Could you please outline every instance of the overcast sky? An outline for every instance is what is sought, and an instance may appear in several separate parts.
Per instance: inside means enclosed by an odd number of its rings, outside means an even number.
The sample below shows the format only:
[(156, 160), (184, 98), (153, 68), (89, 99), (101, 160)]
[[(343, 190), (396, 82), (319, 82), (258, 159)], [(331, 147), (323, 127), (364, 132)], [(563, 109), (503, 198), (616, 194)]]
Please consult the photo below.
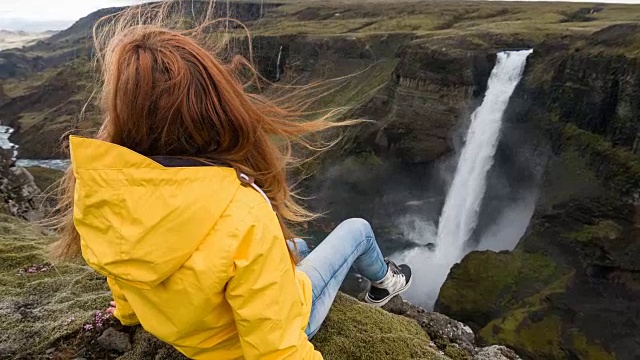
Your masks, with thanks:
[(142, 0), (0, 0), (0, 29), (41, 31), (46, 29), (53, 30), (60, 30), (69, 27), (72, 23), (96, 10), (103, 8), (121, 6), (139, 3)]
[[(74, 21), (100, 8), (112, 7), (140, 3), (142, 0), (0, 0), (0, 29), (39, 31), (48, 30), (59, 30), (64, 29), (71, 25)], [(600, 0), (599, 2), (613, 2), (640, 3), (640, 0)]]

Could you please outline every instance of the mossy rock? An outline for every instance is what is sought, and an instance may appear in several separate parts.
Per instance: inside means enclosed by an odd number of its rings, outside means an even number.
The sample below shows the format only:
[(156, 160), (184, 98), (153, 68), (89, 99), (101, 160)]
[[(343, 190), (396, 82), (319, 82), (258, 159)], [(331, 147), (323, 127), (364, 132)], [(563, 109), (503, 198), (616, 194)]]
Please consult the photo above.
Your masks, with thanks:
[(388, 313), (382, 310), (359, 303), (356, 299), (340, 294), (337, 298), (325, 322), (313, 341), (314, 344), (323, 355), (325, 359), (350, 359), (354, 360), (385, 359), (447, 359), (430, 347), (430, 339), (417, 323), (410, 319)]
[(593, 225), (586, 225), (579, 231), (575, 232), (570, 235), (572, 239), (582, 242), (591, 242), (600, 239), (607, 241), (614, 240), (622, 237), (624, 228), (612, 220), (603, 220)]
[(554, 281), (560, 271), (551, 259), (541, 254), (530, 254), (518, 249), (512, 253), (496, 253), (491, 251), (473, 252), (467, 255), (462, 262), (452, 268), (449, 275), (440, 292), (436, 306), (436, 310), (465, 323), (477, 330), (483, 327), (504, 309), (515, 304), (522, 298), (534, 294)]
[(562, 143), (565, 149), (574, 149), (582, 154), (591, 168), (595, 170), (596, 174), (607, 187), (624, 195), (634, 194), (640, 187), (640, 157), (628, 150), (620, 147), (616, 147), (602, 136), (583, 130), (572, 124), (568, 124), (561, 129)]
[[(355, 299), (343, 294), (339, 294), (324, 324), (312, 342), (327, 360), (392, 359), (449, 359), (428, 346), (430, 342), (429, 338), (416, 322), (406, 318), (388, 313), (382, 310), (362, 304)], [(138, 328), (133, 337), (133, 347), (131, 351), (119, 357), (119, 360), (153, 359), (162, 360), (182, 360), (187, 359), (170, 346), (163, 343), (146, 332)], [(467, 359), (461, 356), (454, 359)]]
[[(513, 253), (493, 253), (489, 252), (473, 253), (453, 270), (441, 292), (439, 300), (440, 308), (445, 304), (449, 307), (446, 312), (457, 311), (460, 317), (467, 317), (470, 324), (482, 327), (477, 333), (479, 342), (489, 344), (505, 344), (531, 359), (614, 359), (613, 355), (598, 343), (569, 325), (571, 321), (565, 314), (554, 309), (550, 303), (564, 295), (576, 274), (571, 271), (567, 272), (553, 263), (550, 258), (540, 254), (527, 254), (520, 248)], [(487, 324), (483, 322), (492, 318)]]
[[(590, 340), (576, 328), (567, 331), (564, 318), (554, 314), (540, 314), (537, 319), (532, 320), (532, 311), (519, 309), (508, 314), (504, 317), (491, 322), (479, 335), (486, 341), (493, 343), (506, 343), (520, 353), (536, 359), (552, 359), (556, 360), (571, 359), (583, 359), (614, 360), (615, 356), (606, 350), (598, 343)], [(571, 345), (567, 347), (566, 341)]]
[(505, 344), (524, 357), (534, 359), (630, 359), (637, 355), (635, 332), (621, 333), (614, 329), (638, 329), (638, 320), (625, 314), (638, 310), (639, 278), (633, 275), (640, 267), (637, 256), (638, 238), (635, 231), (640, 207), (615, 198), (598, 197), (569, 200), (552, 206), (548, 211), (538, 213), (515, 251), (511, 253), (472, 252), (458, 265), (453, 268), (439, 295), (438, 311), (476, 327), (478, 342), (482, 344)]

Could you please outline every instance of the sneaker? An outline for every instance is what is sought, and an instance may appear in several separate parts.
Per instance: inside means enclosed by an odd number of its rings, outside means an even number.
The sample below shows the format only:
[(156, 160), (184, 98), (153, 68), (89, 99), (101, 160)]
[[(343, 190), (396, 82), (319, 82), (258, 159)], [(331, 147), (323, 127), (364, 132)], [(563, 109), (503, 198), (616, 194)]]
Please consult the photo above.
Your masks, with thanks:
[(388, 303), (392, 298), (402, 293), (408, 289), (412, 280), (412, 274), (411, 269), (408, 265), (404, 264), (398, 266), (394, 262), (387, 260), (388, 268), (388, 272), (382, 280), (376, 282), (372, 282), (370, 289), (365, 298), (366, 303), (381, 307)]

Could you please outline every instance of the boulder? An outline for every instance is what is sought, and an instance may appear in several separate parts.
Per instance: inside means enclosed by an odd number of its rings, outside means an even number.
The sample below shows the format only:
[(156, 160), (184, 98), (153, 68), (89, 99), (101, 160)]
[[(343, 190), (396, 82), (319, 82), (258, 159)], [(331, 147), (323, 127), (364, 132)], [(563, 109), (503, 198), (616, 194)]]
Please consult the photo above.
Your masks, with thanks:
[(416, 321), (429, 336), (439, 349), (445, 350), (452, 344), (469, 355), (473, 354), (476, 348), (475, 343), (475, 336), (471, 328), (458, 321), (452, 319), (439, 313), (428, 311), (404, 301), (400, 297), (396, 297), (384, 307), (387, 311), (410, 318)]
[(473, 358), (473, 360), (521, 360), (521, 358), (512, 350), (504, 346), (495, 345), (480, 349)]
[(35, 183), (32, 175), (26, 169), (14, 165), (14, 151), (10, 150), (0, 149), (0, 196), (3, 201), (3, 211), (8, 214), (32, 221), (41, 219), (44, 215), (44, 210), (41, 204), (41, 191)]
[(107, 328), (97, 340), (98, 344), (104, 349), (108, 351), (115, 351), (124, 353), (125, 352), (131, 350), (132, 346), (127, 333), (120, 332), (112, 328)]

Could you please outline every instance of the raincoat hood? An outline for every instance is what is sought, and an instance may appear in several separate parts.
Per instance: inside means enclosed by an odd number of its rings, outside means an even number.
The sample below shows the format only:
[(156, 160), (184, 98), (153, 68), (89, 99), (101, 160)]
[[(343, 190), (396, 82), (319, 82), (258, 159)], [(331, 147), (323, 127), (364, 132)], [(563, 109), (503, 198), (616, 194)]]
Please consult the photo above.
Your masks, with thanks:
[[(165, 167), (149, 158), (121, 146), (97, 140), (71, 136), (70, 143), (72, 169), (76, 179), (74, 202), (74, 222), (81, 238), (82, 254), (87, 263), (103, 275), (139, 288), (148, 289), (155, 287), (181, 268), (206, 238), (231, 201), (241, 185), (234, 169), (214, 166), (190, 167)], [(202, 201), (204, 196), (209, 201)]]

